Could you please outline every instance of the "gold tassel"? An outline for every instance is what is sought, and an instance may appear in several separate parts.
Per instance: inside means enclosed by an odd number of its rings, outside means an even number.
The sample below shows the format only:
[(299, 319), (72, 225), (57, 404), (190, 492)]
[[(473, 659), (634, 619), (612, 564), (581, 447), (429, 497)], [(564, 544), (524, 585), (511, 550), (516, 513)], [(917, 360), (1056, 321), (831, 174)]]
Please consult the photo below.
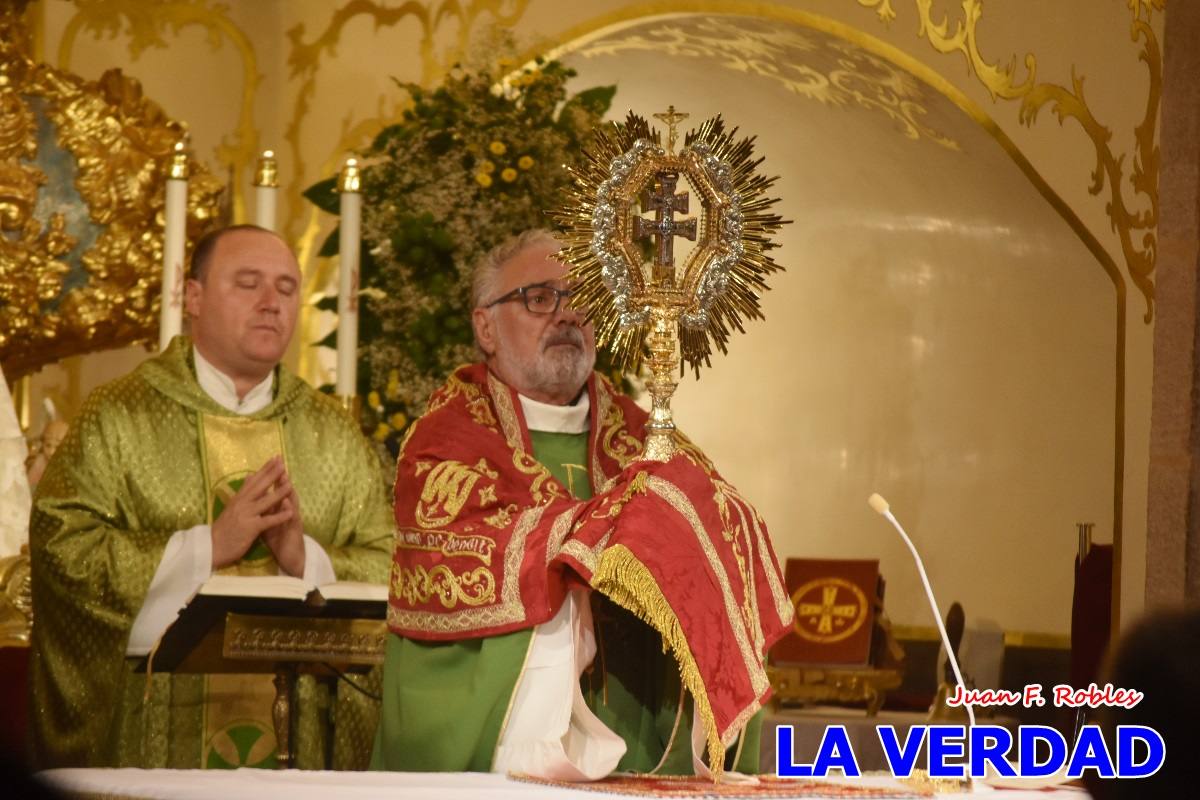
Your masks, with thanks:
[(623, 494), (621, 501), (623, 504), (629, 501), (634, 494), (645, 494), (647, 490), (647, 482), (648, 476), (645, 471), (639, 471), (634, 477)]
[[(678, 664), (682, 682), (691, 693), (696, 703), (697, 711), (706, 727), (709, 764), (715, 782), (720, 782), (724, 767), (724, 748), (719, 735), (704, 683), (678, 619), (650, 572), (625, 545), (613, 545), (605, 550), (592, 577), (591, 585), (659, 632)], [(634, 482), (640, 478), (643, 492), (645, 485), (645, 473), (639, 473)]]

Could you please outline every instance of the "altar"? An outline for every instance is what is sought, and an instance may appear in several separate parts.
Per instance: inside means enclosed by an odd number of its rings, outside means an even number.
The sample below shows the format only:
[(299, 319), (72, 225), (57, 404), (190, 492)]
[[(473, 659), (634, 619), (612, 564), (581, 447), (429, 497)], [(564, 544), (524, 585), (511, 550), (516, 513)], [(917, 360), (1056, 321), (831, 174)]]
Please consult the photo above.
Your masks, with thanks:
[[(278, 771), (243, 769), (232, 771), (206, 770), (62, 769), (39, 773), (50, 786), (71, 796), (163, 800), (259, 800), (266, 796), (286, 796), (292, 800), (321, 800), (331, 797), (347, 800), (393, 799), (401, 796), (407, 800), (452, 800), (483, 797), (546, 800), (585, 800), (599, 796), (624, 797), (640, 796), (629, 791), (611, 792), (596, 784), (579, 784), (573, 787), (537, 785), (498, 774), (480, 773), (365, 773)], [(684, 794), (650, 793), (650, 786), (642, 796), (775, 797), (927, 797), (886, 776), (868, 776), (854, 781), (823, 781), (824, 790), (787, 795), (781, 783), (738, 789), (726, 783), (723, 790), (708, 784), (707, 791)], [(1089, 795), (1081, 789), (1065, 788), (1053, 790), (1005, 790), (1000, 796), (1007, 800), (1081, 800)], [(968, 793), (936, 795), (941, 798), (968, 797)], [(976, 794), (994, 792), (986, 787), (978, 787)]]

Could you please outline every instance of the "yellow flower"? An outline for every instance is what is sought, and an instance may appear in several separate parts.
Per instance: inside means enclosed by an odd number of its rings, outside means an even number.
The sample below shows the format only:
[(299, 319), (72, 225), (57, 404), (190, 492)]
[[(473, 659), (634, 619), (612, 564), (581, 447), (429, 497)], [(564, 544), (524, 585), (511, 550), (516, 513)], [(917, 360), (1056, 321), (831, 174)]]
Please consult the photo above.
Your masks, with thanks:
[(407, 423), (407, 416), (401, 412), (395, 412), (389, 419), (390, 425), (397, 430), (404, 428)]
[(489, 149), (492, 154), (498, 156), (504, 155), (507, 151), (507, 148), (505, 144), (497, 140), (493, 140), (489, 145)]
[(480, 162), (480, 170), (485, 173), (490, 174), (495, 171), (495, 164), (491, 161), (486, 159)]
[(379, 392), (373, 389), (368, 395), (367, 400), (369, 406), (374, 409), (378, 410), (382, 410), (382, 404)]
[(513, 182), (516, 178), (518, 174), (516, 170), (510, 167), (506, 167), (501, 173), (500, 176), (503, 181), (507, 183)]
[(485, 188), (492, 186), (493, 181), (492, 179), (487, 173), (480, 172), (475, 175), (475, 181)]
[(518, 159), (517, 164), (520, 169), (527, 170), (533, 166), (534, 162), (533, 158), (528, 155), (523, 155)]
[(391, 432), (391, 428), (385, 423), (379, 423), (376, 429), (373, 433), (373, 438), (377, 441), (385, 441)]
[(397, 399), (400, 387), (399, 380), (399, 374), (397, 370), (391, 370), (389, 374), (385, 392), (388, 398), (393, 400)]

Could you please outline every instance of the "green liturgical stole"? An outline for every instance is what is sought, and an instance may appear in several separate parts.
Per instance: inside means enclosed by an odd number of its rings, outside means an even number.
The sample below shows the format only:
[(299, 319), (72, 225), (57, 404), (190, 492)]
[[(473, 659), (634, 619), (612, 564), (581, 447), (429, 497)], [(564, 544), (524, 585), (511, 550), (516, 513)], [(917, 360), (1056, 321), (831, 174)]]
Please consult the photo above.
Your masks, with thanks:
[[(279, 420), (258, 420), (201, 414), (200, 420), (203, 466), (208, 509), (207, 522), (211, 525), (220, 515), (225, 506), (241, 487), (246, 479), (273, 457), (284, 453), (282, 429)], [(238, 563), (219, 570), (219, 574), (260, 575), (278, 575), (278, 566), (270, 550), (260, 539), (247, 552)]]
[[(208, 768), (275, 767), (277, 744), (270, 712), (275, 692), (269, 675), (212, 674), (205, 676), (206, 689), (203, 716), (203, 766)], [(207, 521), (211, 525), (250, 475), (262, 467), (269, 459), (284, 452), (281, 422), (277, 420), (258, 420), (200, 414), (203, 469), (207, 501)], [(269, 548), (259, 538), (238, 563), (217, 570), (221, 574), (264, 576), (278, 574), (278, 566)]]

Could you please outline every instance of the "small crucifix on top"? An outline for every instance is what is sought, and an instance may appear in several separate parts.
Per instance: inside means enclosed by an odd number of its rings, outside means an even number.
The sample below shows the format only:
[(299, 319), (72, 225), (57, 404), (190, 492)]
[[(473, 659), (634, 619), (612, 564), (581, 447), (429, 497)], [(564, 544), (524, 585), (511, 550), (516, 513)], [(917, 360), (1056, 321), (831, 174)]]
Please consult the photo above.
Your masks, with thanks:
[(677, 138), (677, 134), (676, 127), (678, 123), (687, 118), (690, 114), (683, 112), (676, 112), (672, 103), (668, 108), (667, 112), (653, 114), (655, 118), (664, 121), (668, 126), (668, 145), (667, 150), (669, 154), (673, 155)]

